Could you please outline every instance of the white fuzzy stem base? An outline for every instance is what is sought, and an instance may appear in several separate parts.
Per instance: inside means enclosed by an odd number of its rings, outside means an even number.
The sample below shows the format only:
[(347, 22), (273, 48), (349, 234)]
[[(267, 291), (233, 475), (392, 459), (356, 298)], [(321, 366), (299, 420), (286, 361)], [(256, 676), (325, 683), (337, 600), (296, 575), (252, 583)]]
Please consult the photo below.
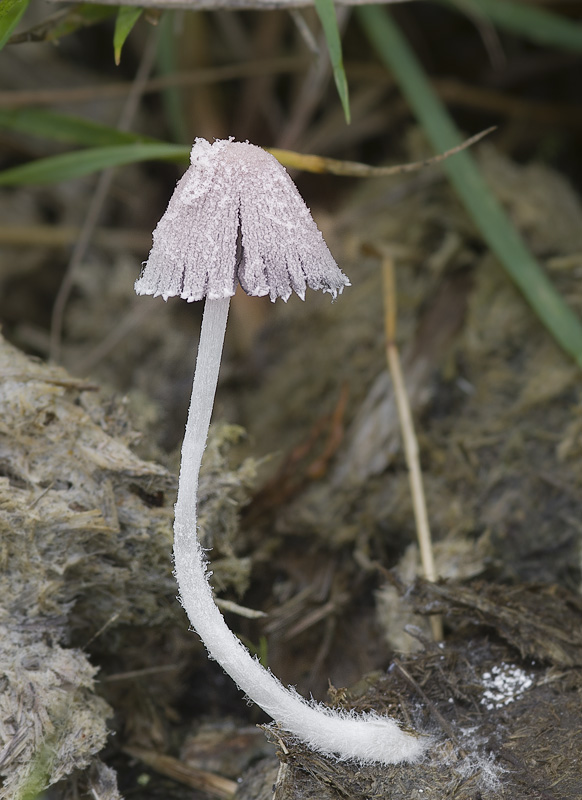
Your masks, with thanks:
[(190, 409), (183, 446), (178, 496), (175, 508), (174, 546), (175, 572), (183, 605), (193, 626), (203, 641), (209, 653), (233, 679), (241, 690), (280, 725), (317, 751), (343, 759), (355, 759), (362, 763), (378, 762), (386, 764), (419, 759), (426, 746), (426, 740), (404, 733), (395, 721), (375, 714), (359, 715), (338, 712), (305, 700), (293, 690), (287, 689), (254, 658), (230, 630), (214, 601), (206, 570), (206, 560), (196, 534), (198, 480), (200, 465), (206, 442), (218, 377), (230, 298), (206, 300)]

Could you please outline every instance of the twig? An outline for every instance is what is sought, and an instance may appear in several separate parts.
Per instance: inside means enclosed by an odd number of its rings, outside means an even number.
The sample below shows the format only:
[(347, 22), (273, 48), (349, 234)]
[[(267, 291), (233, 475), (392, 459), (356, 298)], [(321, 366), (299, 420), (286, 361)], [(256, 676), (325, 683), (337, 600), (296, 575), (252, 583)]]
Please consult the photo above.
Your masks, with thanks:
[[(397, 313), (396, 308), (396, 292), (393, 260), (389, 255), (382, 258), (382, 266), (385, 318), (386, 355), (393, 384), (400, 422), (406, 460), (408, 467), (414, 514), (423, 570), (426, 579), (434, 583), (437, 577), (419, 458), (419, 451), (395, 338)], [(440, 617), (431, 616), (430, 620), (434, 637), (437, 641), (443, 639), (442, 621)]]
[[(286, 778), (289, 767), (286, 761), (280, 760), (277, 774), (273, 789), (272, 800), (277, 800), (284, 782)], [(280, 748), (284, 756), (288, 756), (289, 752), (285, 744), (273, 727), (266, 728), (266, 726), (260, 726), (269, 731), (277, 741)]]
[(249, 619), (257, 619), (267, 617), (266, 613), (259, 610), (246, 607), (229, 600), (219, 598), (215, 598), (215, 601), (218, 607), (225, 612), (233, 613), (241, 617)]
[(106, 629), (118, 619), (120, 615), (120, 612), (114, 612), (106, 621), (90, 638), (83, 646), (83, 649), (85, 649), (100, 636), (104, 633)]
[(304, 15), (298, 9), (294, 8), (289, 11), (289, 14), (300, 34), (307, 48), (312, 54), (313, 56), (318, 57), (321, 50), (320, 44), (317, 40), (311, 29), (307, 23)]
[(105, 675), (101, 675), (99, 679), (101, 683), (117, 682), (120, 681), (129, 680), (133, 681), (137, 678), (153, 675), (176, 671), (182, 668), (180, 664), (167, 664), (157, 666), (133, 670), (129, 670), (124, 672)]
[(233, 797), (237, 788), (237, 783), (214, 773), (196, 768), (188, 765), (178, 759), (152, 751), (134, 747), (124, 747), (123, 751), (130, 756), (138, 759), (149, 766), (155, 771), (191, 788), (201, 790), (217, 797), (227, 800)]
[(435, 719), (438, 721), (442, 728), (449, 737), (459, 748), (460, 755), (466, 757), (466, 752), (460, 748), (458, 740), (452, 725), (445, 719), (436, 706), (430, 699), (419, 684), (397, 658), (394, 658), (392, 662), (396, 667), (407, 682), (422, 699), (426, 706), (431, 712)]
[(497, 126), (493, 126), (471, 137), (459, 145), (433, 157), (417, 162), (385, 167), (376, 167), (361, 163), (345, 161), (313, 155), (301, 154), (291, 151), (275, 148), (268, 148), (268, 151), (287, 167), (315, 173), (328, 173), (341, 176), (352, 177), (387, 177), (399, 174), (414, 172), (439, 163), (470, 147), (495, 130)]

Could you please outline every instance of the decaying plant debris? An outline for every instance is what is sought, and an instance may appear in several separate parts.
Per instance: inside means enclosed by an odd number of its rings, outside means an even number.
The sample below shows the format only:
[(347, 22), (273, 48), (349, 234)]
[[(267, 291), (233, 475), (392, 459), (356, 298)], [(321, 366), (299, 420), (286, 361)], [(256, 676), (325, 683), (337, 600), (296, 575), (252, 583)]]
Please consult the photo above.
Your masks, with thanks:
[[(0, 339), (0, 392), (2, 411), (0, 426), (0, 519), (2, 546), (2, 570), (0, 574), (0, 653), (2, 726), (0, 730), (0, 769), (4, 779), (0, 795), (10, 799), (39, 790), (91, 765), (83, 780), (96, 787), (107, 770), (93, 758), (107, 743), (107, 721), (114, 712), (95, 691), (96, 668), (82, 649), (95, 637), (117, 636), (108, 642), (115, 651), (124, 649), (120, 626), (139, 628), (181, 624), (170, 563), (171, 503), (164, 502), (164, 493), (174, 493), (175, 479), (163, 466), (140, 460), (128, 447), (136, 438), (118, 409), (101, 404), (94, 396), (97, 386), (71, 378), (64, 370), (41, 365)], [(236, 558), (230, 539), (236, 526), (237, 508), (255, 471), (250, 461), (237, 473), (227, 471), (221, 454), (234, 431), (225, 429), (211, 439), (202, 486), (201, 528), (217, 534), (216, 543), (224, 558), (215, 560), (217, 586), (243, 592), (248, 579), (248, 562)], [(111, 785), (107, 797), (118, 796)]]
[[(289, 740), (283, 732), (272, 733), (283, 767), (277, 770), (267, 761), (249, 775), (236, 794), (237, 800), (273, 797), (272, 784), (276, 780), (275, 799), (317, 798), (454, 798), (458, 800), (493, 800), (499, 798), (553, 800), (579, 797), (582, 790), (582, 767), (579, 756), (582, 745), (581, 712), (582, 669), (564, 669), (560, 658), (554, 660), (546, 649), (540, 658), (540, 640), (521, 635), (518, 649), (498, 639), (507, 602), (520, 611), (524, 632), (545, 624), (565, 636), (573, 622), (579, 630), (582, 619), (579, 596), (565, 593), (553, 598), (552, 611), (546, 618), (543, 604), (532, 611), (529, 590), (481, 587), (497, 599), (481, 617), (481, 625), (472, 626), (463, 621), (444, 647), (428, 643), (423, 654), (395, 659), (386, 675), (361, 682), (356, 690), (342, 694), (339, 701), (358, 708), (372, 706), (398, 711), (401, 717), (421, 724), (434, 737), (431, 749), (422, 764), (376, 769), (329, 763)], [(441, 592), (441, 587), (422, 584), (410, 594), (414, 602), (435, 600), (431, 610), (447, 614), (465, 599), (466, 590), (452, 585)], [(578, 636), (574, 660), (580, 665), (582, 647)], [(553, 613), (561, 611), (565, 618), (564, 628), (557, 624)]]

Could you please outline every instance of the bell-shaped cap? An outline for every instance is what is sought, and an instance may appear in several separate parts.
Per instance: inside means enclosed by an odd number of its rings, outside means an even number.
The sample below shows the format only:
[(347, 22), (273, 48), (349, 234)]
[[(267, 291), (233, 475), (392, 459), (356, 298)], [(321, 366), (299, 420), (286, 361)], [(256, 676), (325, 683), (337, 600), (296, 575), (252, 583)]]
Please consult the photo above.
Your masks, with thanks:
[(214, 299), (233, 295), (238, 281), (247, 294), (287, 300), (293, 290), (304, 300), (306, 287), (331, 293), (334, 297), (350, 284), (335, 262), (308, 209), (283, 166), (271, 155), (255, 145), (225, 140), (210, 142), (197, 138), (191, 152), (191, 165), (178, 183), (166, 211), (154, 231), (152, 248), (135, 287), (137, 293), (163, 297), (178, 296), (190, 302), (206, 297)]

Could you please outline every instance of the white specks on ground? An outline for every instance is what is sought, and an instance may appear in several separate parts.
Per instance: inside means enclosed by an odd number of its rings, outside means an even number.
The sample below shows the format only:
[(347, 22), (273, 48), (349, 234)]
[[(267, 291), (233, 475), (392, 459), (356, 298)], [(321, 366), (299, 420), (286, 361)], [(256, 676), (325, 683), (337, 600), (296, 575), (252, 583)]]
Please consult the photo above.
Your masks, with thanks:
[(493, 666), (491, 670), (483, 673), (482, 678), (484, 690), (481, 702), (489, 710), (503, 707), (521, 698), (525, 692), (533, 685), (533, 677), (519, 667), (503, 662), (498, 666)]

